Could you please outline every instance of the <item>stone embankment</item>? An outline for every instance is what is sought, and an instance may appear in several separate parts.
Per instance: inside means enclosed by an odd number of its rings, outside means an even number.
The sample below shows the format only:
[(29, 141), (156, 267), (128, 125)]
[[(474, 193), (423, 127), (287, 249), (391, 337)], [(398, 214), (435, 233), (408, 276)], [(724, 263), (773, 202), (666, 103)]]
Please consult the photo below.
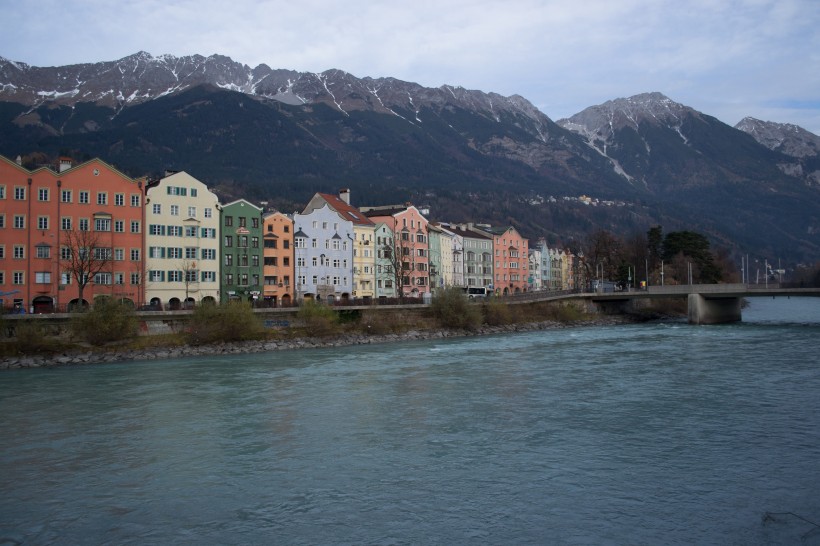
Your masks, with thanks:
[(207, 355), (233, 355), (273, 351), (336, 347), (355, 345), (389, 343), (417, 340), (487, 335), (587, 326), (602, 326), (636, 322), (632, 317), (622, 315), (601, 317), (587, 321), (572, 323), (564, 323), (548, 321), (497, 326), (484, 326), (475, 331), (455, 330), (413, 330), (401, 333), (380, 335), (358, 334), (347, 334), (333, 337), (321, 338), (310, 337), (287, 340), (273, 340), (224, 343), (200, 346), (178, 346), (137, 350), (124, 350), (116, 348), (103, 348), (50, 355), (7, 357), (0, 361), (0, 369), (34, 368), (73, 365), (184, 358)]

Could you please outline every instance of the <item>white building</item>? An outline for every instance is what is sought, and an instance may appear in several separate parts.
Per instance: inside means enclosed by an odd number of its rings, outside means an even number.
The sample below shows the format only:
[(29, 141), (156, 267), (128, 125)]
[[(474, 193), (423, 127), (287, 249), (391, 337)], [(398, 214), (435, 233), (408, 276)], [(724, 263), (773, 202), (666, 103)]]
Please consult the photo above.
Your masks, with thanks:
[(353, 248), (354, 236), (353, 223), (340, 215), (326, 204), (302, 214), (294, 214), (294, 247), (297, 302), (306, 298), (324, 301), (345, 300), (352, 297), (353, 287)]
[(148, 184), (146, 194), (145, 225), (146, 266), (145, 285), (145, 299), (152, 304), (168, 309), (180, 308), (184, 303), (191, 304), (206, 301), (219, 301), (220, 264), (219, 259), (219, 204), (217, 196), (203, 183), (184, 172), (179, 172)]

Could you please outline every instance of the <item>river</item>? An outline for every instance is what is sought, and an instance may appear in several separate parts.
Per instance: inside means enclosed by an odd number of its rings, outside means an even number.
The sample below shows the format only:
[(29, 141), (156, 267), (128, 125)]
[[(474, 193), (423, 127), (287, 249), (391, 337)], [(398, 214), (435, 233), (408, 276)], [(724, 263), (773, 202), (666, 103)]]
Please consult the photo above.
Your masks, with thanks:
[(6, 371), (0, 374), (0, 544), (795, 544), (820, 544), (820, 486), (820, 298), (753, 298), (741, 324), (694, 326), (675, 321), (635, 325), (584, 327), (494, 336), (230, 356)]

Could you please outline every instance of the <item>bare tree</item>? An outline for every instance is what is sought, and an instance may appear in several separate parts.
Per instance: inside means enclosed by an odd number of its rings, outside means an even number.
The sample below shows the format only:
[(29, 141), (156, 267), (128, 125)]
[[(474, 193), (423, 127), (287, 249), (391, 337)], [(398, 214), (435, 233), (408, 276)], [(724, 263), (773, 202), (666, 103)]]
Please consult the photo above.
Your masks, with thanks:
[(82, 306), (84, 299), (84, 292), (87, 285), (93, 281), (96, 275), (110, 269), (113, 263), (112, 248), (101, 246), (99, 233), (88, 230), (75, 230), (63, 232), (65, 237), (64, 250), (61, 256), (62, 269), (77, 282), (78, 290), (78, 300)]
[(185, 287), (185, 299), (183, 303), (184, 308), (188, 306), (188, 302), (191, 285), (198, 283), (197, 274), (198, 276), (197, 263), (195, 260), (184, 259), (182, 263), (183, 280)]

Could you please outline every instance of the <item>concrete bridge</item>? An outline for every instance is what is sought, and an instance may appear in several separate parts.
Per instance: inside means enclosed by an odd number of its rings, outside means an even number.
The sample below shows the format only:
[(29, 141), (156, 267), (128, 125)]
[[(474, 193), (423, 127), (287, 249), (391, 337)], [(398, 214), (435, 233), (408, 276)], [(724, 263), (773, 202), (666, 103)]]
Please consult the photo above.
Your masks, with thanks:
[(820, 296), (820, 288), (781, 288), (774, 283), (768, 286), (736, 284), (707, 284), (695, 285), (651, 286), (644, 290), (635, 290), (615, 292), (579, 293), (577, 297), (586, 299), (598, 305), (621, 307), (631, 302), (644, 299), (673, 298), (688, 298), (688, 319), (690, 324), (715, 324), (742, 321), (741, 304), (743, 298), (763, 296)]

